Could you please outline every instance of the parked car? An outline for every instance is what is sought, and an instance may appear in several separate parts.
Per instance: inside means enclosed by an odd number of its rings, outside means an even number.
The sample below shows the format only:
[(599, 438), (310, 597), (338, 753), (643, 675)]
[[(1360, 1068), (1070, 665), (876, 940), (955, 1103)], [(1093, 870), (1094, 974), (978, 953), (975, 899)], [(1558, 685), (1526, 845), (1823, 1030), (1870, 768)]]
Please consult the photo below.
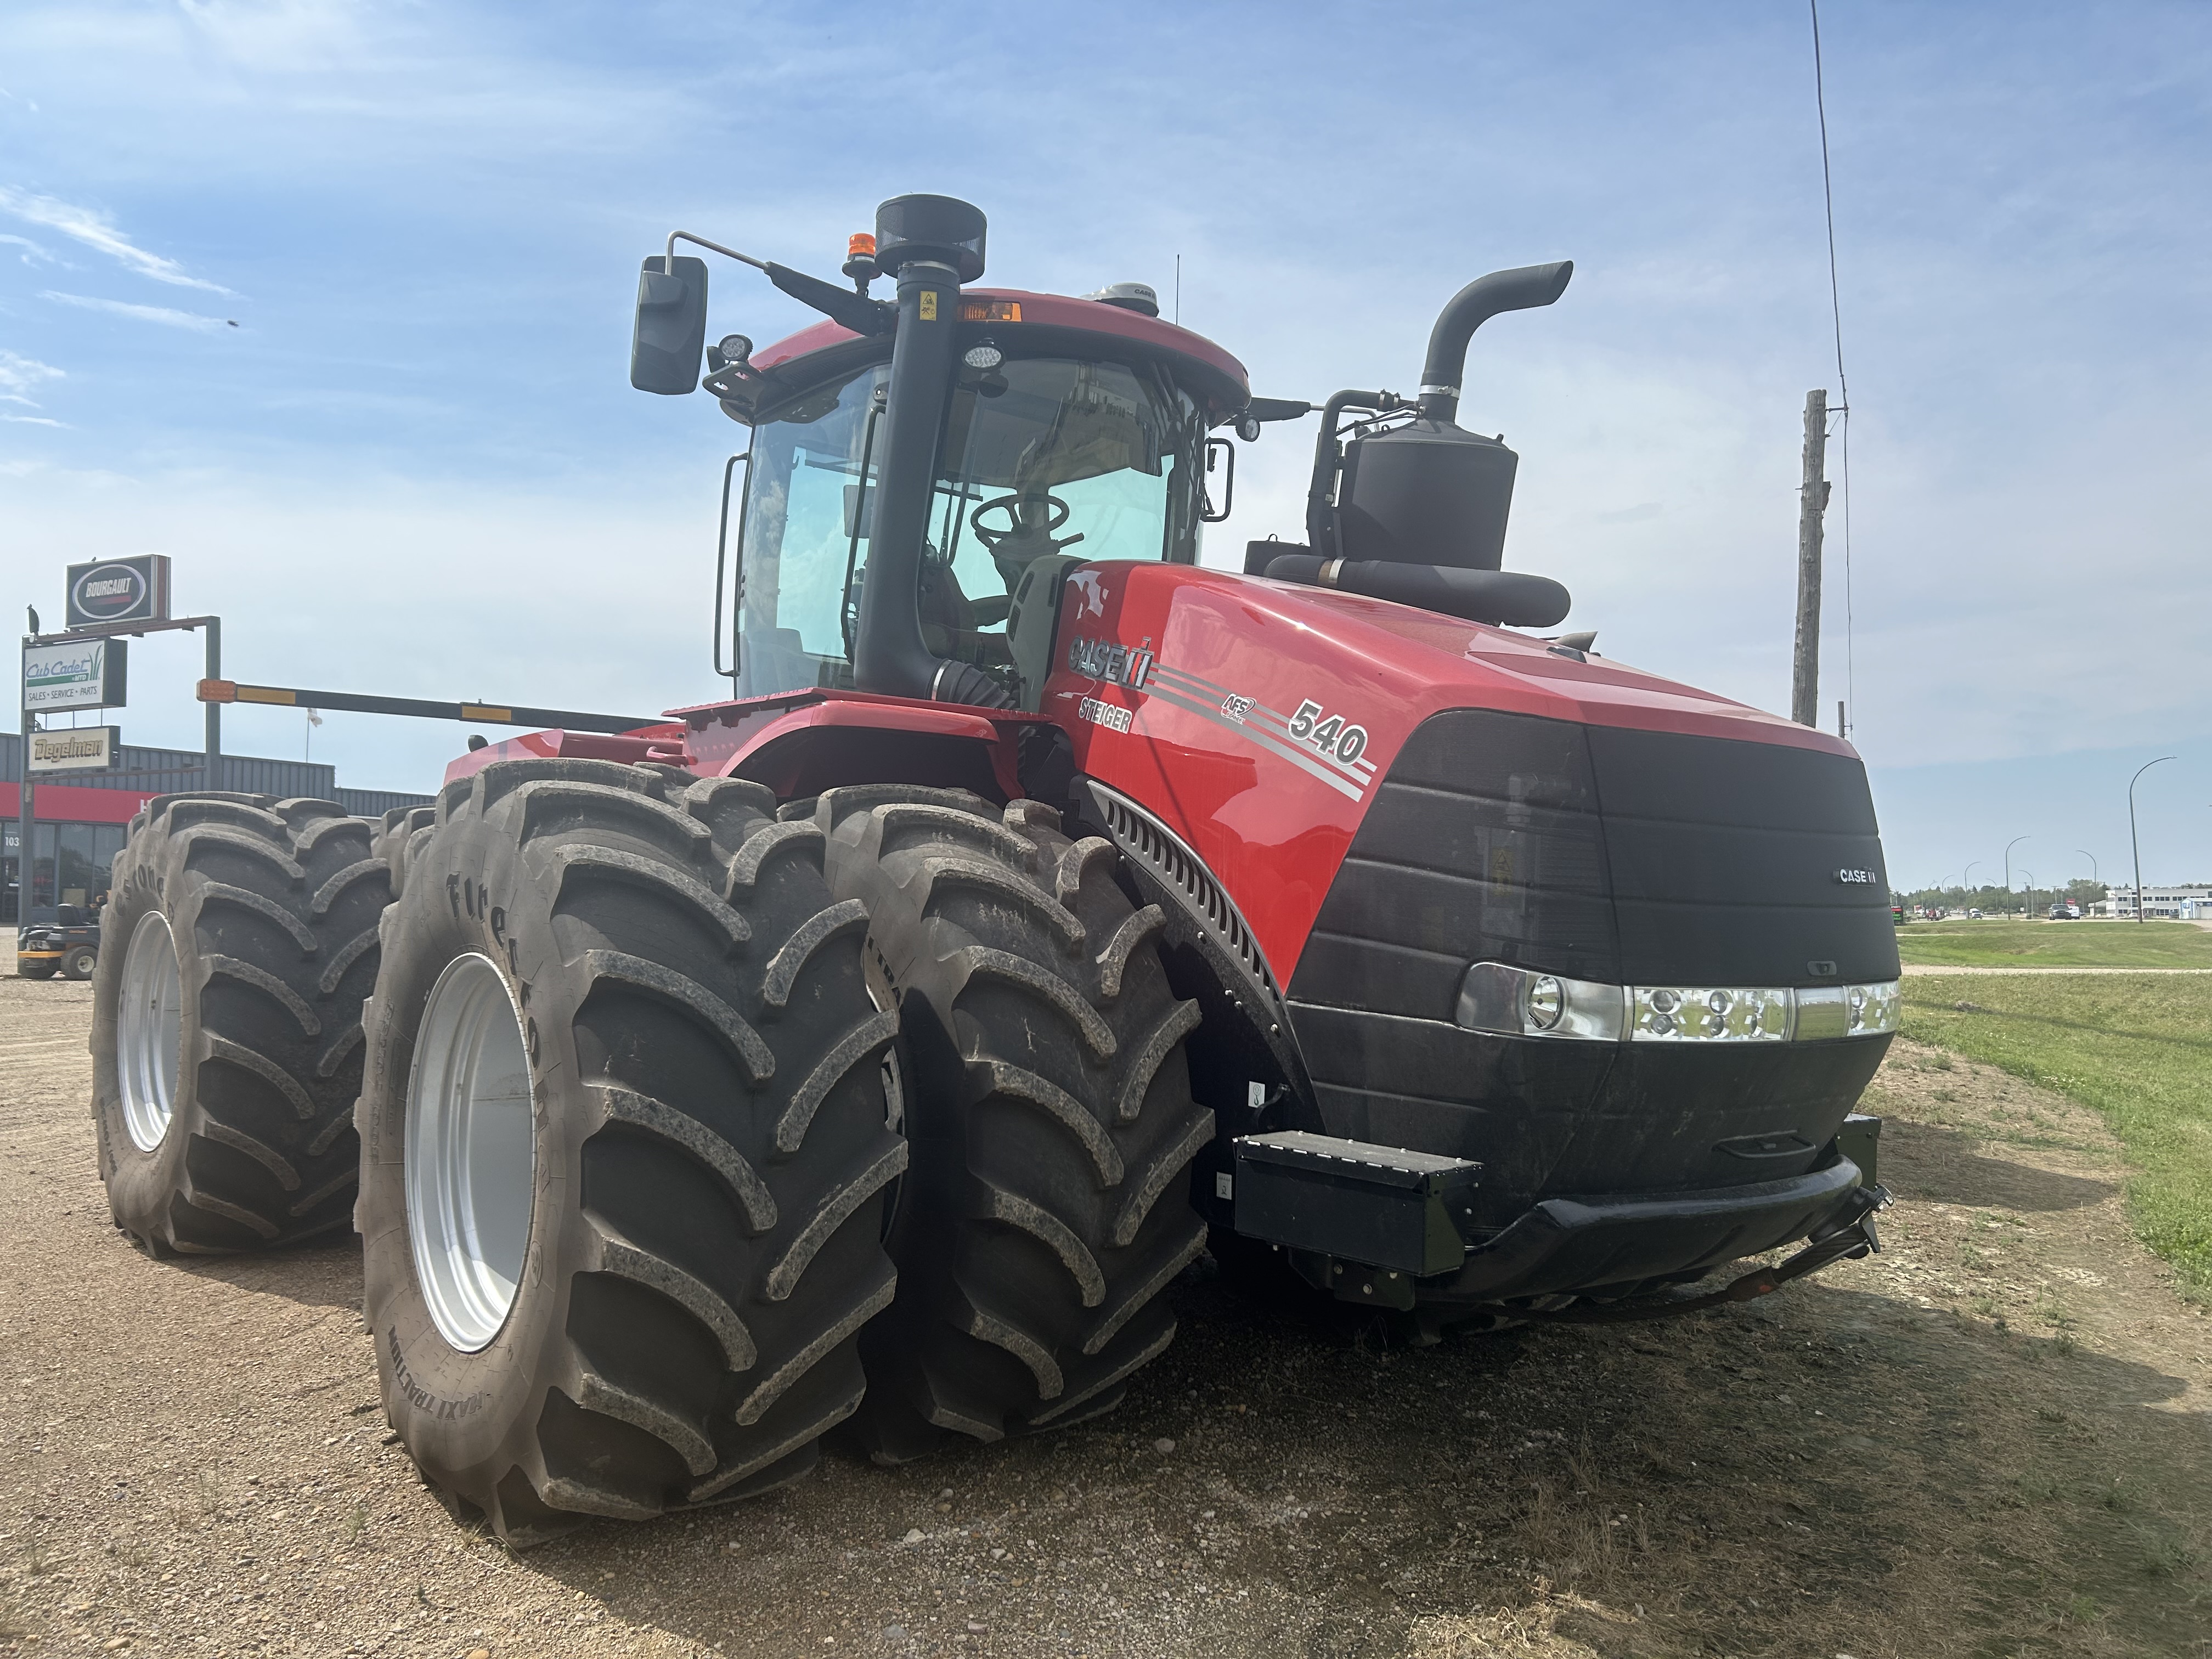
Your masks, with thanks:
[(2050, 907), (2049, 919), (2054, 921), (2065, 921), (2080, 919), (2081, 914), (2077, 905), (2069, 902), (2055, 902)]
[(1970, 908), (1966, 910), (1966, 915), (1968, 919), (1983, 919), (1983, 913), (1980, 909)]
[(92, 978), (100, 944), (100, 928), (95, 915), (88, 915), (81, 906), (65, 904), (58, 906), (55, 921), (27, 924), (19, 932), (17, 942), (17, 973), (21, 977), (49, 980), (58, 973), (69, 980), (87, 981)]

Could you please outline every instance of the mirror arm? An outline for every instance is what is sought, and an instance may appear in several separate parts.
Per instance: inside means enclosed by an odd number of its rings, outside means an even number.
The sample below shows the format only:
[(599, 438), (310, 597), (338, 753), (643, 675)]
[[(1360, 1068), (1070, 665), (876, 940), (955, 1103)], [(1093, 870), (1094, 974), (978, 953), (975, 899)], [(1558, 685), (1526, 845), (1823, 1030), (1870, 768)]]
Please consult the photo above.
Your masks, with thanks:
[(770, 268), (768, 263), (685, 231), (677, 230), (671, 233), (667, 238), (664, 258), (665, 274), (674, 274), (674, 248), (678, 240), (686, 241), (732, 258), (765, 272)]
[(859, 334), (890, 334), (896, 326), (896, 307), (843, 289), (798, 270), (756, 258), (686, 231), (678, 230), (668, 234), (664, 256), (665, 272), (673, 274), (675, 245), (681, 240), (732, 258), (763, 272), (778, 289)]

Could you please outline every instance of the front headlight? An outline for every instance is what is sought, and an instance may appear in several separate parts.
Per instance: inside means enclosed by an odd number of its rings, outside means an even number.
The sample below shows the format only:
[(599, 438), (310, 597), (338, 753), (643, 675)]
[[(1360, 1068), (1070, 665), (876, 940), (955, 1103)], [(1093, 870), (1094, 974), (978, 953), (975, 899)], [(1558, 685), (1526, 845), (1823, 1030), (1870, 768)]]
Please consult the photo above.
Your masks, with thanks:
[(1796, 992), (1798, 1040), (1823, 1040), (1895, 1032), (1899, 1019), (1899, 988), (1896, 981), (1802, 990)]
[(1506, 1035), (1617, 1042), (1622, 1031), (1625, 999), (1622, 988), (1535, 972), (1494, 963), (1474, 963), (1464, 978), (1457, 1005), (1457, 1022), (1467, 1028)]
[(1897, 1030), (1899, 1006), (1897, 981), (1808, 988), (1667, 986), (1622, 987), (1577, 980), (1495, 963), (1477, 963), (1467, 970), (1457, 1002), (1456, 1020), (1464, 1028), (1505, 1036), (1691, 1044), (1784, 1042), (1886, 1034)]

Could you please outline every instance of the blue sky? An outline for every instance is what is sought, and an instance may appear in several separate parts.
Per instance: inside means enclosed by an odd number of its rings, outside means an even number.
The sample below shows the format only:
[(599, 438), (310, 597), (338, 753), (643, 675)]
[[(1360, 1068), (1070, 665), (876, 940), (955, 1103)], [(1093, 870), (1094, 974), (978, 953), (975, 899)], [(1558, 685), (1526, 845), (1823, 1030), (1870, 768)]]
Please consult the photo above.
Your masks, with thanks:
[[(967, 196), (992, 216), (991, 281), (1073, 292), (1131, 277), (1169, 289), (1182, 255), (1182, 318), (1243, 357), (1262, 393), (1317, 398), (1340, 385), (1412, 386), (1434, 309), (1482, 270), (1572, 256), (1576, 283), (1551, 312), (1502, 319), (1477, 338), (1462, 417), (1523, 454), (1508, 564), (1564, 579), (1608, 653), (1771, 708), (1787, 699), (1799, 416), (1808, 387), (1835, 385), (1808, 33), (1802, 4), (892, 6), (15, 3), (0, 12), (0, 603), (58, 612), (64, 562), (127, 550), (172, 553), (180, 606), (223, 614), (231, 672), (278, 684), (647, 710), (711, 696), (706, 618), (719, 463), (743, 437), (706, 402), (631, 392), (623, 363), (636, 263), (676, 224), (826, 274), (882, 197), (918, 188)], [(2022, 833), (2124, 862), (2127, 773), (2173, 751), (2142, 783), (2145, 872), (2156, 880), (2212, 876), (2212, 584), (2206, 542), (2212, 12), (2202, 7), (1831, 3), (1823, 15), (1852, 430), (1852, 628), (1845, 629), (1836, 512), (1823, 702), (1850, 695), (1899, 880), (1933, 879)], [(349, 783), (429, 788), (461, 734), (453, 727), (331, 714), (314, 741)], [(1272, 430), (1241, 466), (1237, 513), (1208, 545), (1226, 563), (1248, 537), (1295, 531), (1310, 428)], [(146, 640), (135, 656), (130, 739), (197, 745), (194, 645)], [(713, 327), (770, 339), (807, 319), (762, 281), (718, 267)], [(234, 715), (234, 750), (299, 753), (298, 715)]]

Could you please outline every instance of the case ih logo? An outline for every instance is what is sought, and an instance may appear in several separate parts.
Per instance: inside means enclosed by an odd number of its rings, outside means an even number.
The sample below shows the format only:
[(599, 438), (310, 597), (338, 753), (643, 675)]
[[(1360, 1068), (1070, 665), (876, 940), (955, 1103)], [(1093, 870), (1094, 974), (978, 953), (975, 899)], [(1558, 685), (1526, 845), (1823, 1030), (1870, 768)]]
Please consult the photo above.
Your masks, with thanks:
[(1078, 638), (1072, 642), (1069, 655), (1069, 668), (1077, 674), (1137, 690), (1146, 689), (1156, 656), (1150, 649), (1128, 647), (1115, 642)]
[(1877, 872), (1869, 869), (1845, 867), (1836, 871), (1835, 878), (1838, 883), (1844, 884), (1878, 884)]

